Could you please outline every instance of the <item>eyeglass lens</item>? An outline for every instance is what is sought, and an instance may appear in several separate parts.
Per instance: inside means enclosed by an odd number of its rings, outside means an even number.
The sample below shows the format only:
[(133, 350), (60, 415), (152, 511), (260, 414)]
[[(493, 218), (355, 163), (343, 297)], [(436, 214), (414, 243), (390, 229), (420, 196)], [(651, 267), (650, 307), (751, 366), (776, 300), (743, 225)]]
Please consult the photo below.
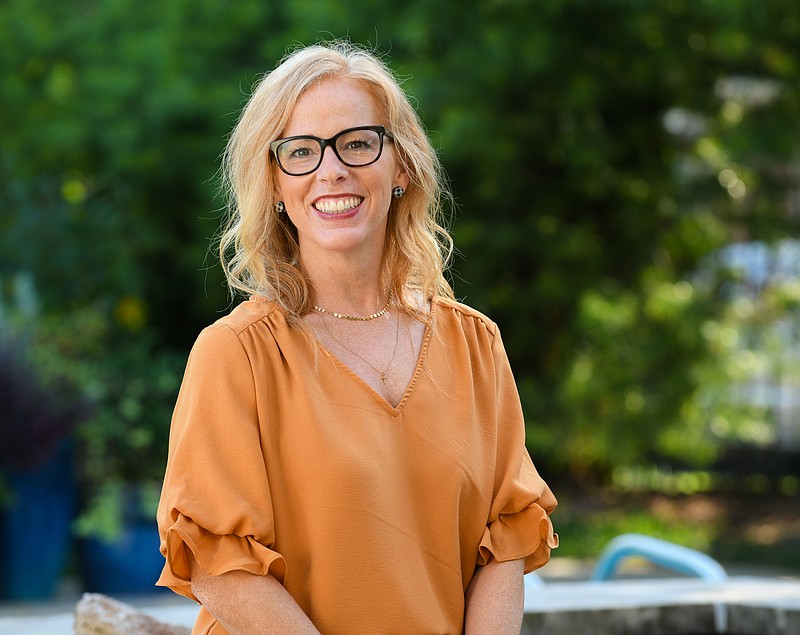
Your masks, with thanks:
[[(377, 160), (381, 153), (382, 147), (382, 138), (380, 133), (371, 129), (356, 129), (341, 133), (335, 137), (332, 144), (339, 159), (348, 166), (354, 167), (367, 165)], [(288, 172), (292, 174), (301, 174), (313, 171), (320, 165), (323, 151), (323, 144), (320, 140), (313, 137), (300, 137), (285, 141), (277, 147), (276, 155), (281, 166)]]

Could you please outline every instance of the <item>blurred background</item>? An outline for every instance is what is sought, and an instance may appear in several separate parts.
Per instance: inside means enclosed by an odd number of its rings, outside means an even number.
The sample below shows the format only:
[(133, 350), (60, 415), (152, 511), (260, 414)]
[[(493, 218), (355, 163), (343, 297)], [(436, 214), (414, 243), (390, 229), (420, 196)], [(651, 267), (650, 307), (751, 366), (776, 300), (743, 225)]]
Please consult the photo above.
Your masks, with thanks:
[(800, 6), (791, 1), (703, 0), (403, 0), (308, 0), (293, 2), (262, 0), (4, 0), (0, 10), (0, 599), (50, 598), (67, 578), (83, 589), (117, 594), (150, 590), (162, 564), (152, 518), (166, 458), (169, 419), (186, 358), (198, 331), (232, 307), (212, 244), (224, 204), (218, 190), (219, 156), (254, 81), (295, 45), (345, 36), (380, 52), (403, 80), (443, 160), (455, 197), (451, 227), (459, 252), (451, 273), (456, 295), (499, 323), (521, 393), (531, 455), (562, 501), (553, 518), (562, 539), (558, 558), (594, 558), (613, 535), (634, 530), (707, 552), (727, 566), (756, 566), (800, 576), (800, 167)]

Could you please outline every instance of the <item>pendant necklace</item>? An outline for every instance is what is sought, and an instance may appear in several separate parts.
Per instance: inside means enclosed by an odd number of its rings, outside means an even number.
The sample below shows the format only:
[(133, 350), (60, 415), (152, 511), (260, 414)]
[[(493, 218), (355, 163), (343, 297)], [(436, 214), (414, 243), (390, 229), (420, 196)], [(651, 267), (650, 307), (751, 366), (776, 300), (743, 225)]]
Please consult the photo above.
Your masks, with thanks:
[[(383, 384), (386, 385), (388, 381), (387, 373), (394, 361), (397, 352), (399, 339), (399, 331), (400, 313), (398, 310), (394, 349), (391, 357), (387, 365), (383, 371), (380, 370), (358, 353), (347, 346), (334, 336), (330, 330), (325, 319), (322, 320), (324, 328), (332, 339), (345, 349), (355, 355), (375, 371), (379, 376)], [(370, 320), (385, 314), (388, 310), (388, 304), (377, 314), (364, 318), (345, 316), (325, 311), (318, 311), (322, 313), (328, 313), (333, 316), (342, 319), (352, 319), (360, 321)]]

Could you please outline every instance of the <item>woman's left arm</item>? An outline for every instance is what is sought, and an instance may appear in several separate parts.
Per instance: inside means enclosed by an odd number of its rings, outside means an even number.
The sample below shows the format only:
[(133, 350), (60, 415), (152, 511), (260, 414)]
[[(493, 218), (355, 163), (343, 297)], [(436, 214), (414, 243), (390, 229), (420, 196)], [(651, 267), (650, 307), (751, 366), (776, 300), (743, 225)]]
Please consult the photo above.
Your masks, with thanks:
[(491, 559), (486, 565), (477, 567), (475, 574), (467, 589), (465, 597), (465, 635), (519, 635), (522, 625), (524, 598), (524, 559), (501, 562)]

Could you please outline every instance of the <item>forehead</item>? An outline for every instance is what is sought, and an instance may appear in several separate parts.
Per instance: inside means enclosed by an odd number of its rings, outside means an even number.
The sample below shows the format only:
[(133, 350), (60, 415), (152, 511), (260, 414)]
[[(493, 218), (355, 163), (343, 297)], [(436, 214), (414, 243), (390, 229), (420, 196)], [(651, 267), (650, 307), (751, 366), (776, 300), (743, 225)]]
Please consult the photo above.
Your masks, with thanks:
[(367, 125), (376, 125), (385, 124), (376, 98), (364, 85), (352, 80), (337, 78), (328, 78), (312, 86), (301, 95), (291, 112), (289, 120), (282, 136), (304, 135), (308, 134), (327, 138), (346, 128)]

